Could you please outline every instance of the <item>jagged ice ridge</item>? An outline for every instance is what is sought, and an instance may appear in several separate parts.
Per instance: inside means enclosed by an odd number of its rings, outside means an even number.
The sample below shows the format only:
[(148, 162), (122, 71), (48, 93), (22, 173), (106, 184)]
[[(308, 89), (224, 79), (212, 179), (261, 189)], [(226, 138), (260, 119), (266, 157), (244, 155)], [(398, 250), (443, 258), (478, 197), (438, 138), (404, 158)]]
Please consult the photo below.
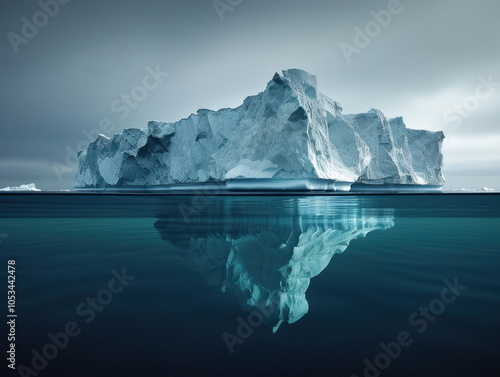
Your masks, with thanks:
[(379, 184), (400, 184), (443, 185), (445, 181), (442, 172), (443, 157), (441, 149), (444, 136), (442, 132), (408, 129), (401, 118), (387, 119), (381, 111), (373, 109), (364, 114), (344, 115), (339, 103), (318, 92), (316, 77), (302, 70), (292, 69), (275, 75), (263, 92), (245, 99), (240, 107), (233, 109), (227, 108), (216, 111), (203, 109), (177, 122), (149, 122), (147, 129), (127, 129), (112, 138), (101, 135), (84, 150), (79, 153), (79, 165), (75, 187), (80, 188), (115, 187), (146, 187), (188, 183), (218, 182), (245, 178), (249, 179), (276, 180), (319, 179), (334, 182), (359, 182)]

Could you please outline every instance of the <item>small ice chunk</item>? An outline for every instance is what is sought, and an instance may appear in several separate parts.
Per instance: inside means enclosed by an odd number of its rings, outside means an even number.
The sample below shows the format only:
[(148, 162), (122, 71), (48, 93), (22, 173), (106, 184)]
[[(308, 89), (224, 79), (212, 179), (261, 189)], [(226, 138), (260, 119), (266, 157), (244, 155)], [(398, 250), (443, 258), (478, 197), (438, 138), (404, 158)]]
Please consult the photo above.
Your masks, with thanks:
[(17, 186), (2, 188), (4, 189), (0, 189), (0, 191), (8, 192), (10, 191), (27, 192), (25, 191), (32, 192), (37, 192), (42, 190), (38, 189), (37, 189), (35, 184), (33, 183), (29, 183), (31, 184), (24, 184), (20, 186), (16, 187)]

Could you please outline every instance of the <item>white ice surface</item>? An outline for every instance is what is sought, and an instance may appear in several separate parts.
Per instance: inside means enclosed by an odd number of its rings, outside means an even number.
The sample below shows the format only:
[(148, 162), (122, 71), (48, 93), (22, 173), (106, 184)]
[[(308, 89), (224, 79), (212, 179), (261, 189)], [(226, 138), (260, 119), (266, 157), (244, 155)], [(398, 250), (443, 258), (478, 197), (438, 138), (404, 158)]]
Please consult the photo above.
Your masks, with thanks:
[(401, 118), (387, 119), (381, 111), (373, 109), (365, 113), (344, 116), (341, 106), (318, 91), (316, 77), (300, 70), (292, 69), (275, 75), (262, 93), (246, 98), (240, 107), (233, 109), (226, 108), (218, 111), (202, 110), (177, 122), (149, 122), (147, 129), (127, 129), (111, 139), (101, 136), (79, 155), (79, 169), (74, 187), (118, 187), (153, 186), (186, 183), (218, 182), (234, 178), (269, 179), (322, 179), (331, 181), (394, 184), (440, 185), (444, 183), (441, 146), (444, 137), (443, 133), (408, 129)]
[(29, 191), (33, 192), (42, 191), (39, 189), (37, 189), (35, 184), (33, 183), (29, 183), (31, 184), (24, 184), (20, 186), (16, 187), (17, 186), (12, 187), (8, 187), (1, 189), (0, 190), (1, 191)]

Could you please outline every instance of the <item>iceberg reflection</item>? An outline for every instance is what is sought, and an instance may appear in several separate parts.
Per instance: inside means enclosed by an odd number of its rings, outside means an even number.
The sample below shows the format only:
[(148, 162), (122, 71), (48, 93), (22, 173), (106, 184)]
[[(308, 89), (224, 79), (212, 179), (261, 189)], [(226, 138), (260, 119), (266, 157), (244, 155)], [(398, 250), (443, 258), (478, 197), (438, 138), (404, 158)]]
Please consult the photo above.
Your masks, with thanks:
[[(362, 237), (375, 230), (385, 230), (394, 226), (394, 217), (391, 211), (378, 213), (363, 210), (355, 198), (306, 197), (297, 199), (287, 199), (286, 206), (277, 205), (273, 202), (273, 211), (259, 212), (259, 207), (239, 206), (237, 199), (213, 198), (208, 210), (190, 218), (188, 224), (180, 212), (177, 217), (171, 213), (159, 215), (155, 226), (163, 240), (175, 246), (196, 270), (207, 278), (207, 283), (219, 291), (233, 294), (245, 310), (250, 311), (257, 309), (270, 314), (266, 320), (274, 322), (273, 333), (284, 322), (291, 324), (303, 317), (310, 309), (305, 295), (311, 279), (321, 273), (328, 265), (335, 254), (344, 252), (352, 240)], [(345, 199), (347, 205), (339, 205), (339, 199)]]

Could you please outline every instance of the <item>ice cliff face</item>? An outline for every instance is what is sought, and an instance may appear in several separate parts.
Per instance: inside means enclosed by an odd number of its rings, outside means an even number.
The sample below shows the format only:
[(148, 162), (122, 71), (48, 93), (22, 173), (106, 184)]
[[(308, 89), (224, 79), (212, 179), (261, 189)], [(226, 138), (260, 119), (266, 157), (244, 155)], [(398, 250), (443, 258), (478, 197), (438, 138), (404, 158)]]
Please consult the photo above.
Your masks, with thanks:
[(179, 183), (200, 183), (242, 178), (259, 179), (320, 179), (348, 182), (443, 185), (441, 145), (444, 133), (407, 129), (402, 118), (388, 119), (378, 109), (355, 115), (343, 115), (339, 104), (318, 92), (316, 77), (300, 70), (293, 69), (274, 76), (263, 93), (246, 98), (242, 106), (235, 109), (222, 109), (218, 111), (201, 110), (187, 118), (174, 123), (150, 122), (147, 129), (128, 129), (110, 139), (102, 135), (79, 154), (79, 166), (75, 187), (117, 187), (158, 186)]

